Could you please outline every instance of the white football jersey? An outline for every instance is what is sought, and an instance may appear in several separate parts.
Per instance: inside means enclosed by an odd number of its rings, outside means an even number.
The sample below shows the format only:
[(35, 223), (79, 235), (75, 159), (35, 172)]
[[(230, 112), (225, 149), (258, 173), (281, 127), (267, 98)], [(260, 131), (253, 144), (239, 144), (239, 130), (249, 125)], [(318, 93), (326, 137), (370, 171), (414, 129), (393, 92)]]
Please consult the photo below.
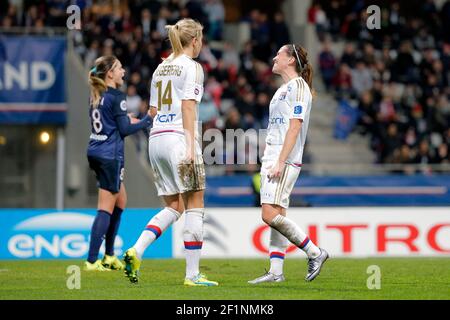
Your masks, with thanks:
[(306, 139), (312, 103), (312, 95), (309, 87), (305, 80), (301, 77), (297, 77), (282, 85), (275, 93), (270, 103), (269, 119), (268, 130), (266, 140), (266, 148), (264, 154), (263, 161), (277, 160), (282, 148), (289, 125), (290, 119), (302, 119), (302, 124), (300, 134), (292, 151), (287, 160), (291, 163), (302, 164), (303, 151)]
[(181, 105), (183, 100), (194, 100), (200, 103), (203, 93), (203, 86), (204, 76), (202, 66), (187, 55), (182, 54), (174, 59), (167, 59), (160, 64), (154, 72), (151, 83), (150, 96), (150, 107), (157, 107), (157, 114), (154, 119), (153, 126), (154, 129), (183, 129)]

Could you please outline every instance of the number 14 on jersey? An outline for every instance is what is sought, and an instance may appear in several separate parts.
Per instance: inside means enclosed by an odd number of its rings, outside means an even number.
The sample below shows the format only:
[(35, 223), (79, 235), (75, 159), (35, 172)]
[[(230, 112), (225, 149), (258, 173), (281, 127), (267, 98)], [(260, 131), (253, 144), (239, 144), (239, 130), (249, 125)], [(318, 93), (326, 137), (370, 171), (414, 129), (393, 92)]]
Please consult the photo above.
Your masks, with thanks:
[(170, 112), (172, 101), (172, 83), (170, 79), (165, 87), (164, 92), (162, 95), (163, 89), (163, 82), (159, 80), (156, 84), (156, 85), (158, 92), (158, 109), (156, 110), (160, 111), (163, 104), (168, 105), (168, 109)]

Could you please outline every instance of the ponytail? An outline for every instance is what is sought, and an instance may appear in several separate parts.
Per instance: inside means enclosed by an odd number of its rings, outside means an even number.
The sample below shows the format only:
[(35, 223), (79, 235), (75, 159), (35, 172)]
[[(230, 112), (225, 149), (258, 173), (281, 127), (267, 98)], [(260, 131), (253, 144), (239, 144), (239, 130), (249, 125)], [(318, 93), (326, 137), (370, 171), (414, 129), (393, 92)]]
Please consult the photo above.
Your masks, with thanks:
[(183, 46), (180, 39), (179, 29), (178, 25), (168, 25), (165, 27), (168, 31), (168, 34), (169, 38), (172, 48), (173, 51), (172, 56), (174, 58), (182, 54), (183, 52)]
[(306, 82), (310, 88), (311, 92), (313, 92), (312, 82), (313, 80), (313, 69), (310, 63), (308, 62), (304, 67), (300, 74), (301, 76)]
[(101, 97), (103, 93), (107, 90), (107, 86), (105, 81), (106, 73), (112, 69), (117, 60), (116, 56), (103, 56), (95, 60), (95, 66), (90, 70), (89, 75), (90, 94), (91, 100), (91, 105), (95, 108), (97, 108), (100, 102)]
[(95, 108), (97, 108), (100, 102), (101, 95), (106, 91), (107, 87), (107, 86), (104, 80), (96, 76), (95, 74), (96, 73), (91, 70), (89, 76), (90, 93), (91, 97), (91, 105)]

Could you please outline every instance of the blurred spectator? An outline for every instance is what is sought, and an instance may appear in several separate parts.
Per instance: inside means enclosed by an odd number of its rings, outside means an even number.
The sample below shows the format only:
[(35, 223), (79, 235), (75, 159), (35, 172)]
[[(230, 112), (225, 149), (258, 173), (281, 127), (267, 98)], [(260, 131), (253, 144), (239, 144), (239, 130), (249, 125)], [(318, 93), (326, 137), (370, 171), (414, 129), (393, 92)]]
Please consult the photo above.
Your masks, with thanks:
[(391, 160), (393, 156), (394, 151), (399, 148), (402, 145), (401, 138), (398, 134), (398, 126), (394, 123), (390, 123), (387, 128), (386, 134), (383, 140), (381, 158), (381, 162), (385, 162), (387, 159)]
[(430, 151), (429, 142), (425, 139), (424, 139), (420, 142), (418, 152), (414, 159), (413, 160), (414, 163), (417, 163), (423, 165), (421, 168), (422, 173), (430, 173), (431, 169), (428, 165), (432, 163), (432, 157), (430, 153)]
[(47, 23), (49, 26), (62, 27), (66, 25), (67, 14), (66, 13), (66, 9), (68, 5), (68, 1), (66, 0), (49, 0), (51, 1), (46, 1), (48, 13), (48, 16)]
[(415, 74), (415, 63), (414, 59), (412, 55), (412, 47), (410, 41), (404, 41), (399, 48), (399, 52), (393, 66), (394, 71), (393, 74), (393, 80), (403, 83), (407, 83), (416, 79)]
[(309, 8), (308, 13), (308, 22), (312, 24), (315, 24), (318, 37), (320, 41), (323, 41), (325, 32), (328, 28), (328, 24), (329, 24), (325, 13), (322, 9), (321, 5), (319, 3), (315, 3), (315, 1), (313, 1), (313, 5)]
[(344, 51), (341, 57), (340, 62), (341, 64), (345, 64), (349, 66), (350, 68), (354, 68), (356, 64), (357, 59), (355, 49), (354, 43), (349, 42), (345, 44), (345, 46)]
[(344, 95), (348, 95), (352, 94), (353, 91), (352, 86), (352, 77), (351, 70), (348, 65), (344, 64), (340, 64), (338, 71), (335, 74), (332, 80), (332, 84), (335, 90), (338, 97), (342, 97)]
[(331, 86), (332, 80), (334, 76), (336, 68), (336, 60), (331, 50), (331, 44), (329, 40), (325, 40), (322, 50), (319, 55), (319, 65), (321, 73), (326, 89), (329, 90)]
[(225, 42), (223, 46), (222, 60), (225, 67), (225, 68), (229, 69), (233, 69), (233, 73), (236, 73), (238, 69), (239, 69), (241, 65), (238, 52), (234, 48), (232, 44), (227, 42)]
[(287, 24), (286, 26), (285, 18), (282, 12), (279, 11), (274, 14), (274, 20), (271, 29), (271, 39), (275, 39), (273, 51), (274, 55), (278, 49), (284, 45), (291, 43), (290, 37), (290, 33)]
[(127, 97), (126, 95), (127, 103), (127, 111), (129, 115), (130, 113), (133, 117), (138, 118), (140, 114), (140, 110), (142, 101), (141, 97), (137, 94), (136, 87), (133, 85), (129, 85), (127, 89)]
[(352, 83), (352, 87), (355, 92), (359, 96), (365, 91), (370, 90), (370, 88), (372, 88), (373, 83), (372, 76), (364, 61), (358, 61), (356, 64), (355, 69), (352, 70), (351, 75)]
[(205, 6), (204, 10), (208, 17), (209, 25), (208, 36), (210, 40), (222, 40), (223, 26), (224, 28), (225, 12), (224, 6), (221, 0), (206, 0)]
[(144, 37), (147, 41), (150, 39), (150, 33), (156, 29), (156, 20), (151, 18), (152, 17), (151, 13), (149, 9), (144, 9), (141, 13), (141, 18), (139, 26), (140, 25), (141, 26)]
[(167, 36), (167, 31), (165, 27), (166, 25), (170, 25), (176, 22), (176, 21), (171, 19), (171, 13), (168, 7), (166, 6), (162, 6), (159, 13), (158, 19), (156, 23), (156, 31), (160, 34), (162, 38), (166, 38)]

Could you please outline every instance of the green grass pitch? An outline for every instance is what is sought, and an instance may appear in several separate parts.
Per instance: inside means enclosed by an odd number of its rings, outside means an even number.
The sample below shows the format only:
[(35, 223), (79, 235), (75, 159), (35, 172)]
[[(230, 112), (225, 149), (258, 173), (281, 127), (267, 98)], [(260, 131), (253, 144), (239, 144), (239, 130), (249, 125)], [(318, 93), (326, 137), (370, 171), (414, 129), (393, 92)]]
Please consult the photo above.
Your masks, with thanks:
[[(83, 262), (79, 260), (39, 261), (0, 261), (0, 299), (123, 299), (188, 300), (207, 299), (252, 300), (370, 299), (450, 299), (450, 258), (419, 258), (339, 259), (335, 258), (327, 261), (319, 277), (309, 284), (303, 280), (306, 270), (306, 260), (298, 259), (288, 259), (285, 263), (286, 282), (266, 284), (256, 286), (248, 285), (246, 281), (264, 273), (264, 268), (268, 268), (268, 260), (258, 259), (202, 259), (201, 271), (207, 274), (209, 278), (221, 282), (219, 287), (183, 287), (184, 269), (184, 259), (145, 260), (142, 264), (140, 282), (132, 285), (121, 271), (101, 272), (89, 272), (81, 271), (81, 289), (68, 289), (66, 284), (69, 276), (66, 272), (69, 265), (82, 266)], [(368, 290), (367, 285), (368, 274), (366, 269), (371, 265), (378, 265), (381, 271), (381, 290)]]

